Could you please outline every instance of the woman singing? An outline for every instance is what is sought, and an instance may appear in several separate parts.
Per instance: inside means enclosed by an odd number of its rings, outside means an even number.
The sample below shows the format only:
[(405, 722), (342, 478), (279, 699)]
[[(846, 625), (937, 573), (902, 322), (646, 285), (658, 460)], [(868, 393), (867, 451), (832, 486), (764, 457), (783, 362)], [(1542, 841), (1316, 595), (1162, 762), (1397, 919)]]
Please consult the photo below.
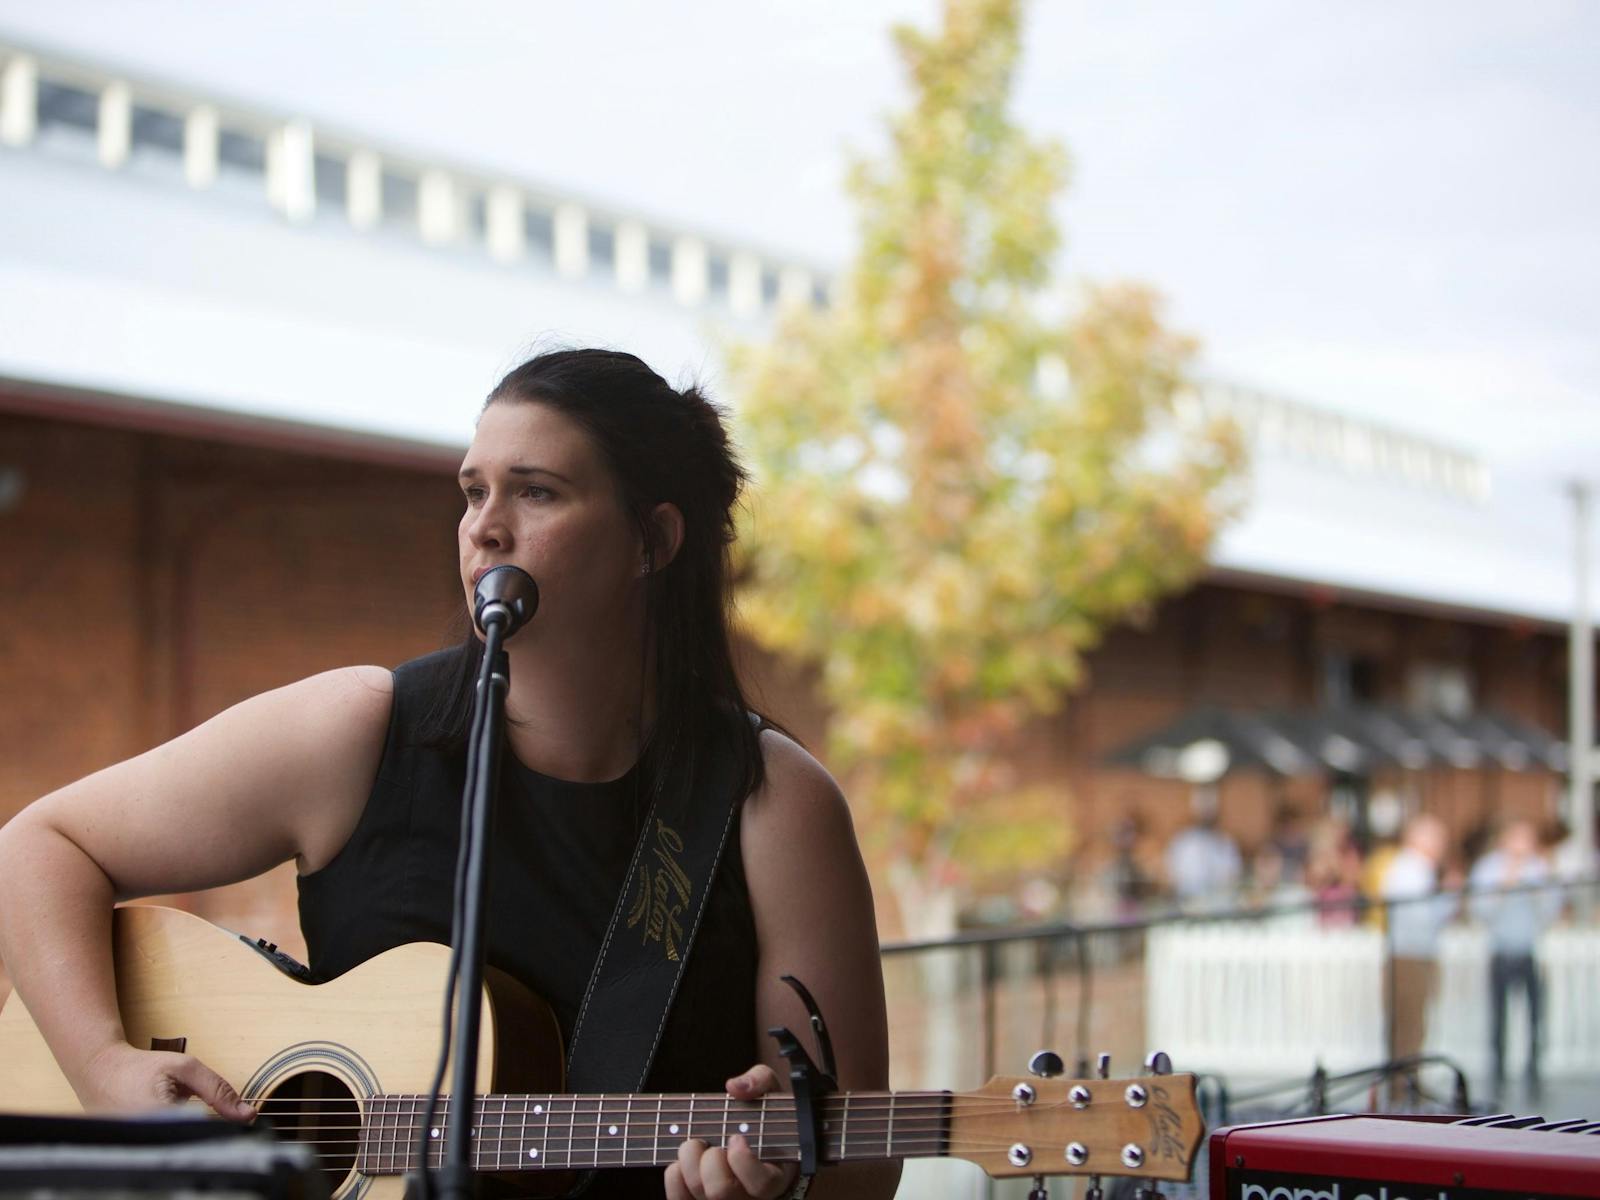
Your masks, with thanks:
[[(500, 800), (491, 855), (488, 960), (549, 1001), (569, 1037), (649, 806), (659, 795), (693, 796), (710, 773), (738, 781), (736, 816), (645, 1091), (722, 1091), (745, 1100), (779, 1088), (781, 1061), (763, 1030), (805, 1020), (781, 975), (803, 979), (827, 1014), (843, 1089), (887, 1085), (886, 1020), (871, 895), (843, 797), (825, 770), (791, 739), (751, 718), (732, 664), (728, 627), (732, 514), (744, 479), (716, 409), (696, 390), (677, 392), (633, 355), (581, 349), (541, 355), (511, 371), (489, 396), (460, 470), (459, 574), (468, 607), (483, 571), (512, 563), (539, 583), (538, 615), (506, 643), (510, 666)], [(314, 975), (328, 980), (403, 942), (448, 940), (468, 705), (482, 644), (472, 635), (457, 647), (396, 668), (343, 667), (247, 700), (175, 740), (43, 797), (0, 830), (0, 955), (85, 1108), (126, 1112), (196, 1097), (233, 1121), (254, 1117), (235, 1086), (192, 1057), (128, 1045), (116, 1007), (109, 920), (114, 900), (226, 885), (293, 858), (299, 871), (299, 910)], [(589, 1196), (780, 1197), (796, 1185), (794, 1165), (762, 1163), (740, 1137), (724, 1148), (687, 1140), (667, 1170), (602, 1172)], [(892, 1196), (897, 1166), (828, 1168), (812, 1197)]]

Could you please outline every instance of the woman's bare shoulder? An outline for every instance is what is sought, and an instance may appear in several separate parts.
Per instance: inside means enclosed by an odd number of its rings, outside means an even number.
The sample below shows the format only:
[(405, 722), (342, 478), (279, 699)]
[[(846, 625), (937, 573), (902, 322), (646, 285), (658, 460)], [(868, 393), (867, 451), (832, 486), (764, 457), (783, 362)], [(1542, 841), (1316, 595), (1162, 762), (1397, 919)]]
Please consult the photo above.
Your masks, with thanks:
[[(150, 751), (106, 768), (40, 800), (17, 820), (45, 823), (73, 841), (100, 865), (121, 897), (192, 890), (246, 878), (293, 857), (307, 870), (329, 859), (350, 835), (365, 803), (382, 756), (392, 706), (393, 676), (381, 667), (355, 666), (320, 673), (253, 696)], [(186, 831), (182, 840), (168, 836), (176, 827)]]
[(316, 775), (337, 779), (351, 773), (368, 775), (376, 769), (393, 703), (393, 675), (384, 668), (367, 665), (338, 668), (304, 678), (246, 699), (152, 753), (205, 760), (221, 755), (259, 763), (262, 758), (273, 759), (288, 778), (311, 782)]
[(762, 730), (759, 740), (764, 762), (764, 782), (747, 801), (745, 820), (782, 826), (809, 825), (819, 819), (849, 822), (849, 809), (841, 789), (829, 771), (800, 743), (784, 732), (769, 727)]
[(296, 797), (297, 857), (304, 872), (317, 869), (336, 855), (356, 825), (381, 762), (390, 723), (394, 694), (394, 676), (389, 670), (372, 664), (339, 668), (311, 676), (246, 702), (256, 707), (239, 732), (247, 736), (260, 731), (286, 755), (285, 773), (278, 783), (279, 793)]
[(742, 819), (742, 845), (747, 871), (774, 879), (786, 877), (796, 870), (830, 872), (859, 870), (860, 854), (849, 806), (835, 778), (810, 752), (788, 735), (769, 727), (760, 735), (765, 771), (764, 783), (747, 799)]
[(358, 723), (369, 723), (377, 719), (387, 724), (394, 694), (394, 676), (389, 669), (371, 663), (337, 668), (309, 676), (262, 695), (259, 699), (271, 697), (285, 705), (311, 704), (322, 716), (340, 717)]

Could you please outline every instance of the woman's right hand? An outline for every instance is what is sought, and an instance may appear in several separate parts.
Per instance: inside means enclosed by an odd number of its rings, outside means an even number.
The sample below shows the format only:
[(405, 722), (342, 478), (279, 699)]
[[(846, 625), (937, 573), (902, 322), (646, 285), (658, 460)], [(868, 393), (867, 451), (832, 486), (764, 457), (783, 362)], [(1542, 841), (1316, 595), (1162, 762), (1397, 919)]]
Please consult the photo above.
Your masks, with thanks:
[(196, 1098), (226, 1120), (247, 1124), (258, 1115), (254, 1106), (242, 1100), (233, 1086), (193, 1055), (161, 1051), (141, 1050), (125, 1043), (115, 1043), (93, 1057), (84, 1070), (85, 1083), (76, 1089), (86, 1111), (134, 1112), (181, 1104)]

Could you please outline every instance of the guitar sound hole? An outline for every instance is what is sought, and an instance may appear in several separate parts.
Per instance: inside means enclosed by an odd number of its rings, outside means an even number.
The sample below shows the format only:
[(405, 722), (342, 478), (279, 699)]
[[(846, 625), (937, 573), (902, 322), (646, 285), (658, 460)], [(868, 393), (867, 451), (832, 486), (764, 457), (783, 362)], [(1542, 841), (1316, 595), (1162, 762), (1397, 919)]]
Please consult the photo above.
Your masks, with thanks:
[(282, 1140), (308, 1144), (312, 1148), (327, 1179), (330, 1192), (337, 1190), (355, 1166), (361, 1121), (359, 1105), (349, 1087), (334, 1075), (319, 1071), (308, 1071), (288, 1078), (270, 1092), (261, 1105), (261, 1119), (267, 1121)]

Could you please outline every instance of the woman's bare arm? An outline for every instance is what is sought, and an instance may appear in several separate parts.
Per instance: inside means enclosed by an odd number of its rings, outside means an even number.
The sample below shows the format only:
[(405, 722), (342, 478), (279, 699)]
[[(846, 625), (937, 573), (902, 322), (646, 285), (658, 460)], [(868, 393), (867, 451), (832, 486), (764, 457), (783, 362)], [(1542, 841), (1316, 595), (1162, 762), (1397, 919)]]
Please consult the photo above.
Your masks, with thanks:
[(129, 1051), (116, 1007), (110, 948), (110, 912), (113, 900), (207, 888), (248, 878), (291, 858), (313, 871), (338, 852), (359, 818), (381, 755), (391, 706), (392, 677), (377, 667), (332, 671), (247, 700), (167, 744), (87, 777), (39, 800), (0, 829), (0, 955), (53, 1053), (86, 1108), (138, 1108), (198, 1095), (228, 1117), (246, 1115), (227, 1086), (187, 1056)]
[[(804, 1036), (808, 1015), (781, 976), (791, 974), (807, 985), (823, 1011), (835, 1051), (840, 1089), (882, 1089), (888, 1086), (888, 1036), (880, 957), (872, 895), (846, 802), (832, 778), (809, 753), (788, 738), (770, 730), (761, 736), (767, 771), (766, 785), (747, 801), (742, 815), (741, 846), (759, 944), (756, 1014), (759, 1031), (784, 1023)], [(901, 1170), (897, 1162), (834, 1166), (819, 1176), (810, 1195), (819, 1199), (881, 1200), (894, 1195)], [(787, 1066), (770, 1040), (760, 1049), (778, 1079), (787, 1079)], [(721, 1151), (707, 1151), (700, 1165), (724, 1179)], [(728, 1168), (737, 1176), (740, 1164), (734, 1160)]]

